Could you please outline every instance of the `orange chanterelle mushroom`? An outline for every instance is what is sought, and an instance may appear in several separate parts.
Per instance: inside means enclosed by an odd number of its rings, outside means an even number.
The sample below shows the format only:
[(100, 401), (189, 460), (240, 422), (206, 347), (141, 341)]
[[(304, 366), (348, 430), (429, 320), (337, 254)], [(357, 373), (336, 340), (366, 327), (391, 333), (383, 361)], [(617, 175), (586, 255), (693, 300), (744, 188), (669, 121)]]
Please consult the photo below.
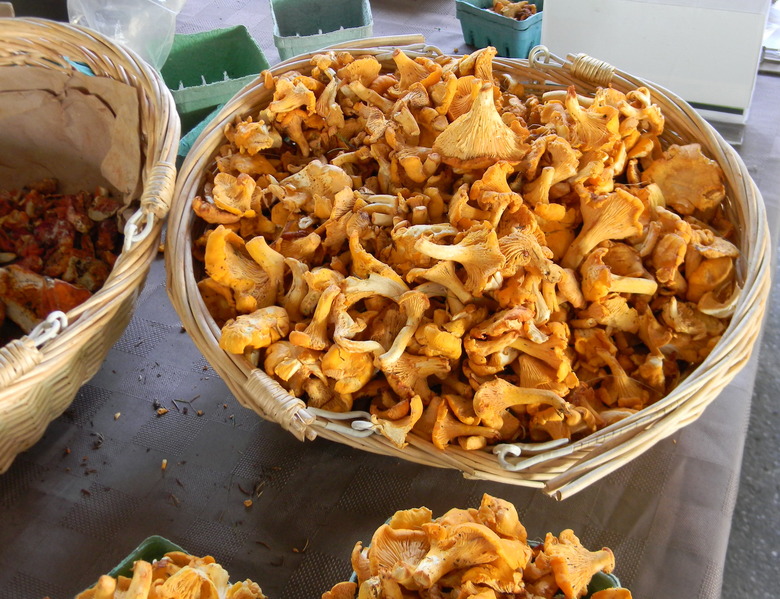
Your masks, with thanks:
[[(373, 429), (401, 448), (416, 434), (443, 452), (452, 445), (483, 451), (498, 443), (578, 439), (639, 411), (669, 393), (688, 372), (708, 355), (723, 333), (740, 294), (734, 262), (740, 257), (738, 234), (726, 210), (728, 190), (721, 169), (697, 143), (664, 142), (664, 117), (648, 89), (601, 88), (584, 96), (573, 87), (535, 95), (525, 93), (522, 81), (494, 66), (495, 48), (486, 48), (462, 57), (418, 55), (398, 49), (384, 59), (335, 51), (314, 55), (308, 69), (262, 76), (267, 101), (263, 108), (228, 124), (209, 179), (192, 207), (204, 225), (194, 250), (204, 269), (197, 288), (222, 333), (221, 347), (248, 359), (312, 407), (341, 412), (363, 410), (371, 414)], [(413, 575), (406, 564), (405, 576), (419, 586), (447, 573), (437, 570)], [(482, 536), (483, 557), (492, 563), (501, 555), (500, 545)], [(501, 2), (502, 11), (524, 10), (525, 3)], [(475, 580), (488, 566), (473, 562)]]

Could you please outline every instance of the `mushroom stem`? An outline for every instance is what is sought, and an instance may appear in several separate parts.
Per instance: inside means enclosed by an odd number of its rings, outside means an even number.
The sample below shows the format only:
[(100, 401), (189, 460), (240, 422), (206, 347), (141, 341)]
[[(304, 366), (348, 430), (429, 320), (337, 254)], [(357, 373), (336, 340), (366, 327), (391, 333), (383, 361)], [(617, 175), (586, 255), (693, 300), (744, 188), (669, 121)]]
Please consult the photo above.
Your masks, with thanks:
[(653, 295), (657, 289), (657, 284), (655, 280), (638, 277), (626, 277), (613, 274), (611, 278), (610, 291), (620, 293), (620, 292), (647, 295)]
[(503, 423), (502, 413), (509, 407), (521, 405), (540, 404), (550, 405), (557, 409), (565, 411), (569, 411), (569, 404), (558, 395), (550, 390), (518, 387), (501, 378), (496, 378), (481, 385), (476, 392), (473, 400), (475, 412), (486, 426), (493, 428), (500, 428)]

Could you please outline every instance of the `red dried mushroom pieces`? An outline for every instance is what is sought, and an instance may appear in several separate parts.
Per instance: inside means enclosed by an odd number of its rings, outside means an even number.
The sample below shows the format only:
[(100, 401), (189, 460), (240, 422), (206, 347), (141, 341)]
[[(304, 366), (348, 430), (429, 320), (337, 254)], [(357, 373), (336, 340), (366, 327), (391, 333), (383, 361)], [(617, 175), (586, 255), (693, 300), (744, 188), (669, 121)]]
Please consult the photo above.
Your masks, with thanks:
[[(435, 519), (427, 507), (400, 510), (376, 530), (368, 546), (358, 542), (354, 548), (351, 560), (357, 581), (341, 582), (322, 595), (322, 599), (347, 599), (373, 597), (380, 599), (425, 597), (497, 599), (514, 598), (542, 599), (562, 596), (571, 599), (584, 596), (593, 577), (600, 573), (610, 574), (615, 566), (615, 557), (608, 547), (593, 552), (585, 547), (570, 528), (557, 535), (547, 533), (542, 543), (531, 543), (514, 507), (510, 502), (484, 494), (478, 508), (454, 508)], [(591, 599), (631, 599), (631, 592), (623, 588), (613, 588), (593, 593)]]
[(84, 302), (104, 284), (121, 249), (122, 237), (115, 218), (123, 203), (111, 197), (106, 189), (99, 189), (94, 193), (83, 191), (72, 195), (58, 192), (58, 182), (53, 179), (45, 179), (22, 189), (0, 192), (0, 342), (6, 342), (20, 333), (28, 333), (53, 310), (67, 311)]
[(723, 333), (737, 298), (735, 230), (724, 211), (725, 190), (721, 168), (695, 144), (663, 145), (664, 117), (645, 87), (624, 93), (607, 87), (586, 98), (572, 88), (532, 96), (508, 73), (493, 73), (494, 47), (461, 57), (413, 57), (397, 49), (387, 70), (373, 57), (331, 51), (311, 58), (311, 73), (264, 74), (265, 87), (274, 94), (266, 107), (226, 126), (212, 176), (192, 206), (206, 229), (194, 242), (194, 254), (204, 265), (198, 285), (209, 311), (222, 330), (220, 346), (255, 363), (310, 406), (333, 411), (370, 410), (380, 431), (400, 447), (410, 432), (428, 438), (439, 449), (454, 443), (475, 450), (498, 443), (582, 437), (632, 414), (671, 392), (689, 368), (703, 360)]

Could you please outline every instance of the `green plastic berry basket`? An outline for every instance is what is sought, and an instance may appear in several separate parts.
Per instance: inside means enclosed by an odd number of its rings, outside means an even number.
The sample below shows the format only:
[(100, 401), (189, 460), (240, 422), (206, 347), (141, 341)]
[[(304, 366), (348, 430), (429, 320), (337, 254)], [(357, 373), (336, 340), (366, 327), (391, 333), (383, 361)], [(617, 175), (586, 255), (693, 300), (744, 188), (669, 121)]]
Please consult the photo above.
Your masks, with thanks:
[(176, 35), (168, 59), (161, 69), (161, 74), (174, 99), (182, 124), (182, 134), (186, 134), (216, 108), (257, 77), (261, 71), (270, 67), (263, 52), (243, 25), (198, 33)]
[(464, 39), (467, 44), (477, 48), (482, 48), (488, 46), (494, 46), (499, 56), (514, 58), (527, 58), (531, 49), (540, 43), (541, 36), (543, 0), (531, 0), (537, 7), (537, 13), (527, 19), (520, 21), (502, 15), (492, 11), (493, 0), (456, 0), (456, 15), (460, 22)]
[(167, 553), (177, 551), (186, 552), (185, 550), (171, 541), (161, 536), (154, 535), (147, 538), (143, 541), (107, 574), (113, 577), (123, 576), (128, 577), (132, 577), (132, 571), (133, 565), (136, 561), (141, 560), (151, 563), (162, 558)]
[(370, 37), (373, 30), (373, 21), (369, 0), (332, 0), (325, 2), (318, 0), (270, 0), (271, 14), (274, 27), (274, 42), (281, 59), (285, 60), (299, 54), (316, 50), (328, 46), (351, 40)]

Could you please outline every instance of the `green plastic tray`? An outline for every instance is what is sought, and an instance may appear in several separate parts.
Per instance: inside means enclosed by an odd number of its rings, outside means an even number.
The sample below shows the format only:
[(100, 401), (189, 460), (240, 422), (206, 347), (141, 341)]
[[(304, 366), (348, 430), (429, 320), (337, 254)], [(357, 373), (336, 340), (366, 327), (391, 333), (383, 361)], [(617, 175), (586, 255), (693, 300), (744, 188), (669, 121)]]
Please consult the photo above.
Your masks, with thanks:
[(160, 536), (149, 536), (107, 574), (113, 577), (121, 576), (132, 577), (132, 568), (135, 561), (142, 560), (150, 563), (163, 557), (166, 553), (176, 551), (186, 551), (179, 546), (165, 538)]
[(514, 58), (527, 58), (531, 49), (540, 43), (543, 11), (543, 0), (531, 0), (537, 7), (537, 13), (526, 20), (520, 21), (498, 14), (488, 9), (492, 6), (494, 0), (456, 0), (456, 16), (460, 21), (464, 39), (467, 44), (479, 48), (494, 46), (499, 56)]
[(331, 45), (347, 41), (372, 36), (373, 22), (369, 0), (269, 0), (274, 29), (273, 33), (275, 45), (282, 60)]
[[(160, 536), (150, 536), (143, 541), (129, 554), (111, 570), (107, 574), (112, 577), (125, 576), (123, 577), (131, 578), (133, 574), (132, 569), (135, 562), (139, 560), (143, 560), (151, 563), (155, 560), (161, 559), (166, 553), (174, 551), (181, 551), (187, 553), (184, 549), (167, 539)], [(92, 585), (83, 591), (85, 591), (95, 585)]]
[(200, 122), (216, 107), (230, 99), (238, 91), (257, 77), (261, 71), (269, 68), (269, 64), (263, 52), (243, 25), (213, 30), (200, 33), (176, 35), (168, 58), (161, 70), (162, 77), (173, 96), (182, 124), (182, 136)]

